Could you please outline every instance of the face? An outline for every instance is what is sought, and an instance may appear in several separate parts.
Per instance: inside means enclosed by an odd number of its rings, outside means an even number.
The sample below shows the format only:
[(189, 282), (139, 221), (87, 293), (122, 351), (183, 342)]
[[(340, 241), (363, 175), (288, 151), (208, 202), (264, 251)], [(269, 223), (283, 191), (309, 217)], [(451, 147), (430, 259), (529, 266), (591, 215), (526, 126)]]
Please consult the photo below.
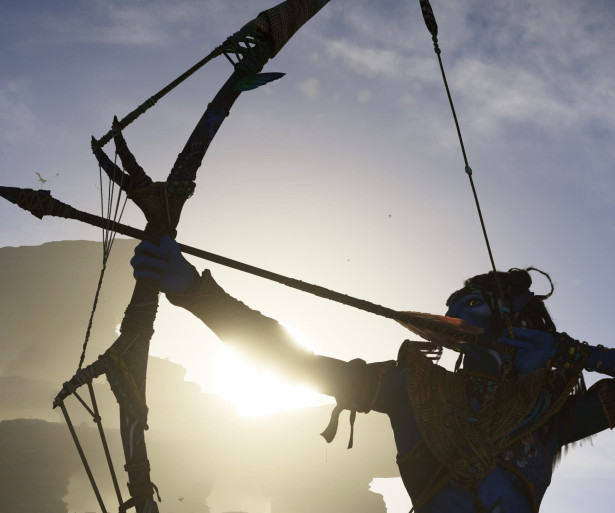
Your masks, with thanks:
[(488, 333), (492, 327), (492, 313), (491, 309), (483, 296), (480, 292), (474, 292), (461, 297), (451, 305), (445, 315), (451, 317), (461, 319), (474, 326), (480, 327)]
[[(492, 311), (484, 297), (480, 292), (474, 292), (463, 296), (457, 300), (451, 305), (445, 315), (463, 320), (469, 324), (482, 328), (487, 335), (495, 335)], [(464, 367), (469, 367), (475, 370), (493, 374), (499, 373), (501, 360), (497, 352), (468, 344), (464, 363)]]

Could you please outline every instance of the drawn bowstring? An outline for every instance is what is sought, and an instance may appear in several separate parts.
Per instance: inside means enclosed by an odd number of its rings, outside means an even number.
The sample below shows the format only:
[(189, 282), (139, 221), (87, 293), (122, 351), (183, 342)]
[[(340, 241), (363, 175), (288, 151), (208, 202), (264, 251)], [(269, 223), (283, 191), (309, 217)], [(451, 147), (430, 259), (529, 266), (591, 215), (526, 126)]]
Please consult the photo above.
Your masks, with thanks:
[[(92, 383), (93, 376), (91, 368), (82, 369), (101, 288), (107, 264), (117, 233), (116, 229), (123, 215), (129, 194), (132, 189), (144, 187), (152, 182), (130, 152), (120, 131), (118, 120), (114, 118), (112, 131), (115, 144), (115, 152), (113, 161), (108, 157), (97, 143), (96, 139), (92, 138), (92, 148), (99, 164), (100, 201), (101, 217), (106, 220), (102, 228), (102, 265), (85, 336), (76, 376), (80, 377), (81, 381), (88, 386), (90, 396), (91, 408), (80, 396), (70, 382), (64, 384), (72, 389), (72, 393), (91, 416), (98, 429), (116, 495), (120, 505), (124, 503), (102, 424)], [(64, 404), (61, 401), (60, 406), (99, 504), (103, 513), (107, 512), (94, 477)], [(103, 192), (103, 170), (109, 176), (106, 198)], [(123, 170), (117, 163), (119, 157)]]
[[(92, 146), (98, 160), (100, 203), (101, 216), (106, 222), (102, 229), (102, 265), (86, 331), (81, 355), (79, 360), (78, 369), (82, 369), (92, 328), (94, 315), (97, 307), (100, 292), (107, 264), (117, 233), (115, 226), (120, 222), (124, 212), (128, 197), (125, 193), (122, 197), (122, 192), (126, 190), (125, 183), (128, 176), (117, 164), (119, 150), (117, 141), (113, 163), (107, 158), (101, 158), (104, 154), (101, 149), (94, 149), (95, 140), (92, 136)], [(103, 169), (109, 176), (106, 199), (103, 191)], [(117, 118), (115, 117), (113, 123), (113, 129), (117, 127)], [(116, 140), (120, 135), (117, 129), (114, 133)]]

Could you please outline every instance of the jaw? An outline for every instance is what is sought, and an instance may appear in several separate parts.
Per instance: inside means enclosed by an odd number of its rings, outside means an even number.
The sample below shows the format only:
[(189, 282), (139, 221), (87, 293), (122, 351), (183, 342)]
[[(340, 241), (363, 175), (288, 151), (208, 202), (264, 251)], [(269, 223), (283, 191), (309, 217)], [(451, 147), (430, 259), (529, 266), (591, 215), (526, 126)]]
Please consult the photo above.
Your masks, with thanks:
[(483, 374), (499, 377), (500, 375), (502, 361), (500, 356), (497, 352), (476, 346), (472, 346), (465, 354), (463, 365), (464, 370), (465, 369)]

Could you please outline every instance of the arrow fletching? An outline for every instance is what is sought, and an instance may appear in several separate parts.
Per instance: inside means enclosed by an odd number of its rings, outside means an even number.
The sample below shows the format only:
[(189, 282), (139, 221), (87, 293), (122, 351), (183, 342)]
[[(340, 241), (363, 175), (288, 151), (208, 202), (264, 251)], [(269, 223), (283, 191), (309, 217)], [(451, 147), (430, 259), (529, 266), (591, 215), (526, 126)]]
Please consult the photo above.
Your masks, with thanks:
[(234, 87), (238, 91), (247, 91), (255, 89), (261, 86), (271, 82), (277, 80), (285, 75), (284, 73), (274, 72), (270, 72), (268, 73), (261, 73), (249, 75), (244, 77), (237, 81)]

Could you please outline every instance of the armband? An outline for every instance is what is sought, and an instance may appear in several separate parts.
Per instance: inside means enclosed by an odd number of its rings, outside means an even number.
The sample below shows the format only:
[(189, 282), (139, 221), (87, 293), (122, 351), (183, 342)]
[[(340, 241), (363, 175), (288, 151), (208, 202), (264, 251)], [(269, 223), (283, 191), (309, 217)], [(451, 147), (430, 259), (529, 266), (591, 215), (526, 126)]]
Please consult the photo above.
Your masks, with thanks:
[(606, 378), (597, 382), (590, 388), (590, 390), (595, 390), (599, 399), (600, 403), (602, 407), (610, 429), (615, 428), (615, 380)]
[(329, 444), (334, 439), (338, 428), (340, 414), (345, 409), (350, 410), (350, 434), (348, 446), (349, 450), (353, 446), (354, 426), (357, 411), (363, 413), (368, 413), (376, 402), (381, 389), (382, 379), (385, 373), (396, 365), (396, 361), (390, 361), (367, 364), (364, 360), (356, 359), (348, 362), (348, 368), (352, 369), (353, 379), (349, 381), (348, 385), (344, 391), (336, 396), (337, 405), (332, 412), (329, 424), (321, 434)]
[(563, 369), (575, 368), (579, 366), (583, 367), (587, 358), (591, 352), (591, 346), (586, 342), (581, 342), (572, 338), (565, 333), (557, 333), (555, 337), (555, 348), (553, 357), (550, 362), (552, 367), (557, 368), (565, 368)]
[(607, 348), (601, 344), (598, 344), (595, 349), (587, 360), (586, 365), (586, 369), (589, 371), (601, 371), (606, 368), (608, 374), (610, 374), (609, 369), (612, 369), (615, 358), (615, 352), (612, 348)]

